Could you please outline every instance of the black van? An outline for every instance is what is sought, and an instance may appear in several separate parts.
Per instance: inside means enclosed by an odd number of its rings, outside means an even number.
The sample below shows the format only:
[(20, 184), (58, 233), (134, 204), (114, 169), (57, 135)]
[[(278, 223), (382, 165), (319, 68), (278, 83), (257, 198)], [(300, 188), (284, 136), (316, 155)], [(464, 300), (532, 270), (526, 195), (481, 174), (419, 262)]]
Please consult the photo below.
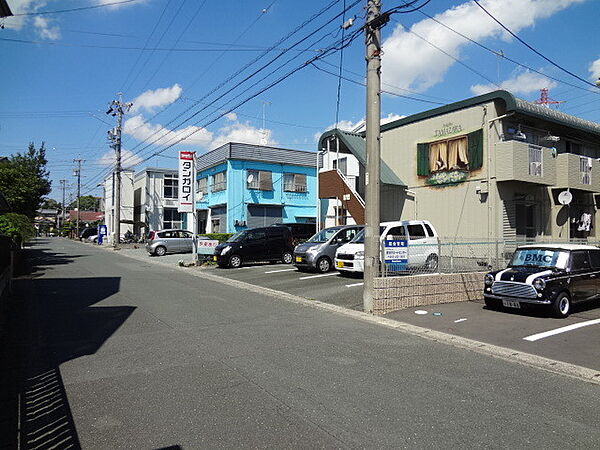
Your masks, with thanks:
[(292, 238), (290, 230), (286, 227), (262, 227), (241, 231), (235, 234), (226, 242), (217, 246), (212, 259), (221, 267), (239, 268), (243, 262), (256, 261), (281, 261), (286, 264), (291, 264), (293, 251)]
[(290, 231), (295, 244), (301, 241), (305, 241), (311, 237), (316, 233), (316, 223), (278, 223), (271, 226), (283, 226), (287, 227)]

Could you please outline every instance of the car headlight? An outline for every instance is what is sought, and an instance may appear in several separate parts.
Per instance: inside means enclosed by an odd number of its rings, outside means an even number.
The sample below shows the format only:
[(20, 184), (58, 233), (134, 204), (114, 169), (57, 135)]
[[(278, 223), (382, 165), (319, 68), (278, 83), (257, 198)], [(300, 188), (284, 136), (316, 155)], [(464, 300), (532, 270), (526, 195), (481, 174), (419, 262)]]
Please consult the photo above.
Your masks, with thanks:
[(484, 280), (486, 286), (490, 286), (493, 284), (494, 280), (494, 276), (490, 274), (486, 274)]
[(354, 259), (359, 260), (363, 260), (364, 258), (364, 251), (357, 251), (355, 254)]
[(541, 291), (545, 289), (546, 285), (546, 283), (544, 279), (540, 278), (537, 278), (533, 281), (533, 285), (536, 290)]
[(228, 246), (224, 247), (221, 251), (221, 255), (224, 255), (231, 250), (232, 247), (231, 246)]

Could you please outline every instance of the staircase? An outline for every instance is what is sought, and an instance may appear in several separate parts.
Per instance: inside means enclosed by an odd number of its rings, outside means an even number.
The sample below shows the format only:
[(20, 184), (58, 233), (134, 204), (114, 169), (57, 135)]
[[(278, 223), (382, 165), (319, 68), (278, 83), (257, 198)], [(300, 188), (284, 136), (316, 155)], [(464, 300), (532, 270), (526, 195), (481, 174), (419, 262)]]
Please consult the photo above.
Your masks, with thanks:
[(348, 210), (354, 220), (358, 224), (364, 224), (365, 220), (365, 203), (361, 196), (353, 189), (344, 175), (338, 169), (319, 172), (319, 198), (338, 198), (342, 203), (344, 208)]

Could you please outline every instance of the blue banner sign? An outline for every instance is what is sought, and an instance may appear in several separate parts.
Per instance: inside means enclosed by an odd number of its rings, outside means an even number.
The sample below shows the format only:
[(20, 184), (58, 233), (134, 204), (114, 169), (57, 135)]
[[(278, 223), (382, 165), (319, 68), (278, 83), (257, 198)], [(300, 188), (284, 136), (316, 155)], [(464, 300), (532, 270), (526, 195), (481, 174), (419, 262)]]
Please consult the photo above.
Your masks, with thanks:
[(107, 226), (105, 225), (98, 225), (98, 230), (97, 241), (98, 245), (101, 245), (103, 242), (104, 238), (107, 234)]
[(406, 269), (408, 257), (408, 249), (407, 240), (384, 240), (384, 260), (388, 271), (402, 271)]

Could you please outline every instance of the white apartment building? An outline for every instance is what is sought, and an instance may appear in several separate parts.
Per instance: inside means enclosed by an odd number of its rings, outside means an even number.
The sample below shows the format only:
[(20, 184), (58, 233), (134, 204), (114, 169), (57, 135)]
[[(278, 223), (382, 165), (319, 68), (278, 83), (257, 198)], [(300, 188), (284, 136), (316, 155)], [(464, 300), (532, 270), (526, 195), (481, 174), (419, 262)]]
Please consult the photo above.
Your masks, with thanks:
[[(134, 205), (133, 204), (133, 180), (134, 172), (130, 170), (123, 170), (121, 173), (121, 190), (120, 227), (120, 234), (123, 235), (128, 231), (133, 232)], [(104, 196), (103, 200), (105, 215), (104, 222), (107, 227), (109, 242), (112, 242), (115, 225), (116, 185), (117, 179), (116, 173), (110, 173), (104, 180), (103, 184)]]

